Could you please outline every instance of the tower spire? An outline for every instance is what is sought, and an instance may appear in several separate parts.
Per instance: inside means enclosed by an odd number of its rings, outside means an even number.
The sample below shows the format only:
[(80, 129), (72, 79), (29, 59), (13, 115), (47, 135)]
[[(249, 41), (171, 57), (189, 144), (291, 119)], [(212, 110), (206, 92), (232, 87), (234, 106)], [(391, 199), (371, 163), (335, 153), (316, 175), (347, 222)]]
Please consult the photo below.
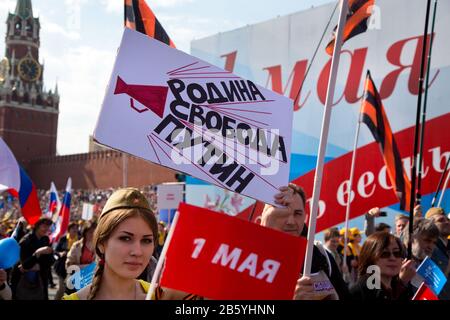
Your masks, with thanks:
[(19, 16), (23, 19), (26, 19), (30, 17), (33, 17), (32, 6), (31, 0), (17, 0), (16, 8), (15, 10), (15, 14)]

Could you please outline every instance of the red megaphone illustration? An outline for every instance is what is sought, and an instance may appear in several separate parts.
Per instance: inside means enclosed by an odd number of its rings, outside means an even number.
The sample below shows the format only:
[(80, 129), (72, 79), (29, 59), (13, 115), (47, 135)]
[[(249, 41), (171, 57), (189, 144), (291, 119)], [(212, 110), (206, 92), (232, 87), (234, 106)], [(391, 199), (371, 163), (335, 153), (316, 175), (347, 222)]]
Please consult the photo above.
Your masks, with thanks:
[[(124, 81), (118, 75), (117, 79), (114, 94), (122, 94), (124, 93), (130, 96), (130, 106), (135, 110), (140, 113), (150, 110), (152, 111), (161, 118), (163, 117), (167, 95), (168, 87), (161, 86), (143, 85), (134, 85), (128, 84)], [(142, 109), (138, 109), (134, 106), (134, 102), (133, 98), (147, 108)]]

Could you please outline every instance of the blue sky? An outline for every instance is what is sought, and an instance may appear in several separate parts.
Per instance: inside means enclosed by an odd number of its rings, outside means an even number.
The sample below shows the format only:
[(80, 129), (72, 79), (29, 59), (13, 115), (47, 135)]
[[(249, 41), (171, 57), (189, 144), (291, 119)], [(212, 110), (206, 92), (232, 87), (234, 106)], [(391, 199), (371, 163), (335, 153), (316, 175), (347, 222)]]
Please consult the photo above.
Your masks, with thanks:
[[(45, 62), (44, 79), (47, 89), (54, 88), (57, 80), (61, 98), (60, 103), (57, 150), (58, 154), (70, 154), (87, 152), (89, 135), (92, 134), (113, 64), (116, 51), (120, 41), (123, 25), (123, 0), (33, 0), (33, 16), (39, 16), (41, 24), (41, 40), (40, 61)], [(205, 37), (288, 14), (331, 2), (331, 0), (193, 0), (147, 0), (148, 3), (178, 48), (189, 53), (191, 40)], [(0, 0), (0, 29), (0, 35), (5, 35), (6, 31), (5, 23), (8, 11), (14, 12), (17, 0)], [(0, 59), (4, 52), (4, 41), (0, 42)]]

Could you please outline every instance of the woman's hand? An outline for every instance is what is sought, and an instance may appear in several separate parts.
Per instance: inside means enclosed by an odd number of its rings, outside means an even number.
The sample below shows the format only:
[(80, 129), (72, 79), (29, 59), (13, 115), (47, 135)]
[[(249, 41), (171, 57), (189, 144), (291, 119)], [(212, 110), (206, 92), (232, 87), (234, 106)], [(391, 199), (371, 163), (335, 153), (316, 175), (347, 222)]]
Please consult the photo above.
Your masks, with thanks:
[(400, 280), (402, 281), (405, 286), (413, 279), (416, 274), (416, 270), (415, 263), (411, 260), (407, 260), (405, 259), (402, 264), (402, 265), (399, 276)]

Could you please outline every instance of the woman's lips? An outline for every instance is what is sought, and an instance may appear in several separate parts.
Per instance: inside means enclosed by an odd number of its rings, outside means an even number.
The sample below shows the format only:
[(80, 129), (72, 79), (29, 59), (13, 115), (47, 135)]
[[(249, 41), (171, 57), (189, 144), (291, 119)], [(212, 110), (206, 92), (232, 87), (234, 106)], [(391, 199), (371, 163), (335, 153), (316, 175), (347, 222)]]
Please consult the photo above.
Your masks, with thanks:
[(128, 268), (133, 270), (138, 269), (142, 266), (142, 263), (136, 262), (125, 262), (125, 264)]

